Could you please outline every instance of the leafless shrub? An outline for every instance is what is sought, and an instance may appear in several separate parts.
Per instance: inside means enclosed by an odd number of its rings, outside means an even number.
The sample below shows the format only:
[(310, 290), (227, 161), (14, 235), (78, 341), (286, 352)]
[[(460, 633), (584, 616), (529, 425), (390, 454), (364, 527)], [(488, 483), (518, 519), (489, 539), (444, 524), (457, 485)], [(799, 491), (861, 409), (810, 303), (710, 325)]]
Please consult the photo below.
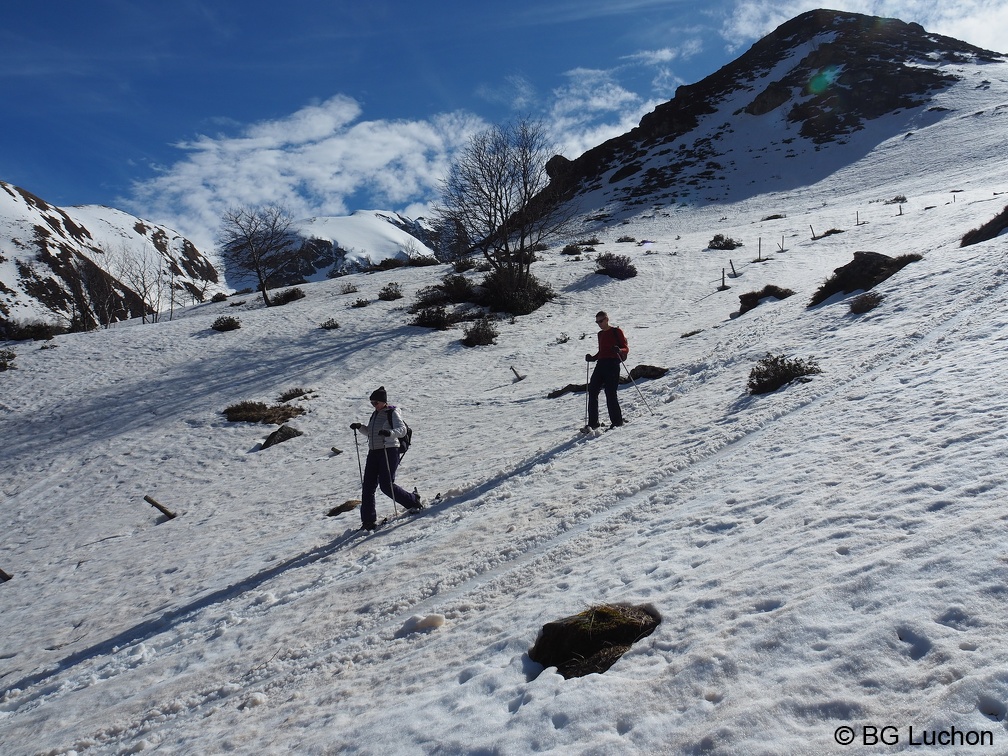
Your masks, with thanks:
[(244, 401), (228, 407), (223, 411), (229, 422), (245, 422), (281, 425), (291, 418), (304, 414), (304, 410), (299, 407), (280, 404), (270, 406), (263, 402), (249, 401)]
[(878, 307), (884, 299), (883, 295), (877, 292), (866, 292), (852, 299), (850, 303), (850, 312), (853, 314), (864, 314)]

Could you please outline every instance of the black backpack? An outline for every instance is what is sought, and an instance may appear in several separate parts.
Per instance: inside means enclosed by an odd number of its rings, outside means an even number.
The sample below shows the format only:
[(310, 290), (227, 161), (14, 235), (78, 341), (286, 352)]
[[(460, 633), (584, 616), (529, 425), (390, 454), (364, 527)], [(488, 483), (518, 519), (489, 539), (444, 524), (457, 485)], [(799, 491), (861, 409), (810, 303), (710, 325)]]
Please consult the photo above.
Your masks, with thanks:
[[(406, 434), (402, 437), (398, 439), (399, 447), (399, 454), (400, 460), (410, 448), (412, 441), (413, 429), (403, 420), (406, 430)], [(394, 427), (393, 420), (395, 406), (387, 409), (388, 415), (388, 419), (390, 427)]]

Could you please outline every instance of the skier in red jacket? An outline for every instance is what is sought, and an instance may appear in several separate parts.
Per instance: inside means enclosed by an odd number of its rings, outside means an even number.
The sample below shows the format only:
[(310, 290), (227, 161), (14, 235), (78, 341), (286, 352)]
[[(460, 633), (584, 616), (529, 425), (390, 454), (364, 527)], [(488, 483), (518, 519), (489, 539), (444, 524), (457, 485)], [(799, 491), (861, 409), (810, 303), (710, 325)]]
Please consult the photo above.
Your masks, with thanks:
[(609, 324), (608, 315), (604, 310), (596, 314), (596, 322), (600, 329), (598, 336), (599, 351), (594, 355), (586, 354), (584, 359), (588, 362), (598, 362), (588, 385), (588, 426), (593, 429), (599, 427), (598, 406), (598, 394), (604, 387), (608, 412), (612, 427), (622, 426), (624, 422), (617, 396), (621, 361), (627, 357), (629, 350), (627, 339), (621, 329)]

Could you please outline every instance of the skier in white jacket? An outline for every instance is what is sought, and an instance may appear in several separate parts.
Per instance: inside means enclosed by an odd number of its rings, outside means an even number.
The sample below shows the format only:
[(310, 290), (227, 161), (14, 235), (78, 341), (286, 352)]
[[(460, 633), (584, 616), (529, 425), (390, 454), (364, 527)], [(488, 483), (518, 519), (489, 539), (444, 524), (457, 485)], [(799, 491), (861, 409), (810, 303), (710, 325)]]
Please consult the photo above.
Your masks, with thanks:
[(354, 431), (362, 430), (367, 434), (368, 452), (362, 478), (361, 512), (362, 528), (370, 531), (377, 528), (375, 493), (377, 488), (411, 513), (423, 508), (422, 500), (415, 488), (412, 493), (395, 484), (395, 474), (400, 460), (399, 439), (406, 435), (406, 426), (399, 408), (388, 404), (386, 391), (383, 385), (370, 395), (370, 401), (374, 409), (367, 425), (356, 422), (350, 426)]

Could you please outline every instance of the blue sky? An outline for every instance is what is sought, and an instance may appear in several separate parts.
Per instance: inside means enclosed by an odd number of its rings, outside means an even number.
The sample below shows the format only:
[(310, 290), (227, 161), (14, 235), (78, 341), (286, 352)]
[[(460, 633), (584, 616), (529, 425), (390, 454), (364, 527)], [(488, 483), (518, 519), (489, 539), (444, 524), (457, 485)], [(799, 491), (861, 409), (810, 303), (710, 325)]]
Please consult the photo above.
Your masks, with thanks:
[[(265, 1), (61, 0), (43, 4), (8, 4), (0, 13), (0, 98), (3, 128), (0, 140), (0, 179), (20, 186), (57, 205), (108, 204), (172, 226), (204, 245), (211, 243), (216, 221), (227, 206), (276, 201), (288, 204), (296, 215), (338, 215), (372, 207), (422, 215), (454, 153), (474, 130), (523, 114), (543, 119), (562, 153), (571, 157), (633, 127), (655, 104), (671, 99), (678, 84), (695, 82), (724, 65), (782, 22), (821, 3), (801, 1), (681, 0), (460, 2), (307, 0)], [(828, 7), (916, 21), (927, 29), (992, 49), (1008, 48), (1008, 5), (1001, 0), (843, 0)]]

